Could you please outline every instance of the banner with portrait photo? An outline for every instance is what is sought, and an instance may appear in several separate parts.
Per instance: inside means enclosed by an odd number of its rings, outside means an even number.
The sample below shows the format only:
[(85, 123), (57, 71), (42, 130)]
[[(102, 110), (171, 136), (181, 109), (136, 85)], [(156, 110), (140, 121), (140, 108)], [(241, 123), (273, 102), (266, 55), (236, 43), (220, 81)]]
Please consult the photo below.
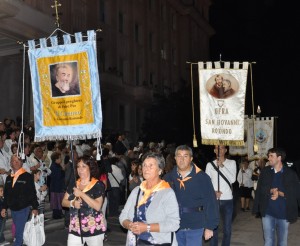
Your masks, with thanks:
[(245, 99), (247, 78), (248, 66), (248, 62), (239, 63), (234, 61), (232, 69), (231, 67), (231, 63), (227, 62), (224, 63), (224, 67), (222, 69), (220, 62), (215, 62), (214, 65), (210, 62), (199, 62), (198, 65), (199, 75), (200, 115), (202, 144), (211, 145), (220, 145), (218, 144), (240, 146), (244, 145), (244, 125)]
[(47, 38), (40, 39), (38, 46), (34, 40), (28, 41), (29, 48), (28, 53), (31, 74), (34, 112), (35, 134), (35, 141), (54, 140), (73, 140), (89, 138), (99, 138), (102, 134), (102, 111), (101, 106), (100, 83), (98, 71), (96, 48), (96, 38), (95, 31), (87, 31), (87, 41), (83, 40), (82, 33), (75, 33), (75, 42), (71, 43), (71, 36), (67, 34), (63, 36), (63, 44), (58, 44), (58, 39), (55, 35), (50, 37), (51, 42), (51, 46), (47, 47)]

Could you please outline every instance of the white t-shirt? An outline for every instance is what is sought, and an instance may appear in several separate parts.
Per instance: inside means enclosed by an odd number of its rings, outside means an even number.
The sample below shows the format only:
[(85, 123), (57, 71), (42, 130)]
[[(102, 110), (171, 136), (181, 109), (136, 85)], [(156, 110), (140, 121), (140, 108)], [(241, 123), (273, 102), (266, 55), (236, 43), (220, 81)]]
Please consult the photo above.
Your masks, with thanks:
[[(219, 176), (219, 182), (220, 182), (219, 188), (222, 193), (220, 200), (228, 200), (233, 199), (232, 191), (231, 188), (225, 180), (220, 176), (218, 174), (218, 173), (215, 169), (210, 162), (208, 162), (206, 168), (205, 172), (210, 176), (213, 186), (216, 192), (218, 189), (218, 175)], [(223, 167), (219, 169), (224, 175), (232, 185), (236, 180), (237, 172), (236, 161), (234, 160), (226, 159), (223, 163), (224, 167)], [(217, 166), (216, 161), (216, 160), (212, 162)]]

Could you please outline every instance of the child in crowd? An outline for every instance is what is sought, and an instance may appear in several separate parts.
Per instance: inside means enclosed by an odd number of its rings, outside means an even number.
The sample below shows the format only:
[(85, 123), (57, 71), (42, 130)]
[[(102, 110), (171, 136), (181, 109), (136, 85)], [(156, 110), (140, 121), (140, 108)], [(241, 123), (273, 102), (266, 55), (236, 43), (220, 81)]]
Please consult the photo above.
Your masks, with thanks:
[(45, 198), (47, 195), (47, 190), (48, 188), (46, 184), (42, 185), (40, 185), (39, 180), (40, 182), (41, 170), (39, 169), (37, 169), (32, 171), (32, 176), (33, 174), (35, 184), (36, 192), (39, 204), (38, 210), (39, 212), (39, 214), (44, 214), (45, 204)]
[[(6, 217), (2, 217), (0, 214), (0, 244), (1, 246), (4, 245), (9, 245), (10, 243), (6, 241), (5, 240), (4, 233), (3, 233), (5, 229), (6, 222), (7, 216), (6, 214)], [(2, 210), (4, 198), (3, 194), (4, 188), (4, 186), (2, 185), (0, 185), (0, 211)]]

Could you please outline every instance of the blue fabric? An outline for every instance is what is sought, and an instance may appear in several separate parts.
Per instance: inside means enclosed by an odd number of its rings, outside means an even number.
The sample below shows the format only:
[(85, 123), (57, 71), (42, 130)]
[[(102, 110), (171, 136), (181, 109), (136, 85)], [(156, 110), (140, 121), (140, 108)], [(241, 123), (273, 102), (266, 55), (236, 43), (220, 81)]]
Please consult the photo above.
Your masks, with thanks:
[[(269, 204), (266, 210), (266, 214), (267, 214), (279, 219), (286, 219), (286, 201), (285, 197), (277, 196), (279, 197), (275, 200), (272, 200), (270, 195), (270, 197)], [(274, 177), (272, 183), (272, 187), (270, 188), (276, 188), (280, 191), (284, 193), (285, 193), (285, 190), (283, 184), (283, 170), (285, 169), (281, 169), (281, 171), (274, 174)]]
[(60, 164), (58, 164), (54, 162), (52, 162), (51, 165), (51, 172), (50, 176), (51, 178), (50, 187), (50, 191), (56, 193), (64, 193), (65, 183), (65, 173)]
[[(287, 220), (283, 219), (278, 219), (269, 215), (267, 215), (263, 217), (262, 218), (263, 229), (265, 244), (263, 245), (268, 246), (276, 246), (274, 245), (281, 246), (287, 246), (289, 221), (288, 223)], [(277, 236), (277, 243), (276, 245), (276, 240), (275, 233)]]
[(23, 245), (23, 236), (25, 225), (28, 219), (30, 210), (30, 207), (26, 207), (26, 208), (16, 211), (11, 210), (11, 214), (13, 221), (14, 222), (16, 231), (15, 232), (15, 237), (16, 239), (13, 245), (15, 246), (19, 246)]
[[(173, 189), (176, 195), (180, 210), (180, 229), (198, 229), (205, 228), (213, 230), (218, 226), (219, 222), (219, 215), (218, 206), (216, 198), (214, 189), (210, 178), (205, 172), (201, 171), (196, 173), (195, 165), (189, 174), (186, 176), (191, 178), (184, 182), (184, 187), (180, 186), (180, 182), (177, 180), (182, 180), (181, 175), (177, 171), (177, 166), (175, 166), (174, 169), (163, 177), (165, 181), (167, 181)], [(195, 212), (183, 213), (181, 208), (190, 208), (203, 207), (203, 211)]]
[[(151, 203), (153, 199), (154, 193), (156, 192), (152, 193), (145, 204), (143, 204), (137, 208), (137, 215), (135, 215), (134, 220), (135, 221), (140, 221), (144, 223), (147, 223), (146, 213), (147, 209)], [(138, 237), (138, 238), (149, 242), (153, 244), (155, 244), (156, 243), (153, 237), (150, 232), (142, 232)]]
[[(296, 222), (298, 217), (298, 206), (297, 199), (300, 199), (300, 185), (299, 180), (295, 171), (285, 166), (283, 168), (284, 170), (282, 174), (282, 179), (284, 190), (285, 190), (284, 194), (286, 205), (286, 210), (281, 212), (286, 213), (286, 220), (291, 223)], [(273, 179), (275, 174), (273, 168), (270, 166), (266, 166), (268, 167), (263, 168), (259, 178), (253, 206), (253, 213), (260, 212), (262, 217), (266, 216), (266, 211), (270, 202), (270, 190), (272, 186)]]
[(204, 230), (203, 228), (199, 229), (190, 230), (192, 229), (186, 229), (180, 230), (176, 232), (176, 237), (178, 244), (178, 246), (202, 246), (202, 238)]
[[(40, 48), (36, 48), (35, 41), (33, 40), (28, 41), (29, 48), (28, 53), (31, 74), (33, 97), (35, 132), (35, 141), (54, 140), (72, 140), (90, 138), (100, 138), (102, 135), (102, 114), (100, 90), (100, 81), (98, 72), (95, 31), (88, 31), (88, 41), (82, 41), (82, 33), (76, 33), (76, 43), (70, 43), (70, 38), (68, 35), (64, 37), (65, 44), (58, 44), (57, 36), (50, 36), (52, 47), (43, 47), (45, 44), (45, 39), (41, 39)], [(41, 91), (41, 86), (47, 87), (51, 82), (50, 66), (57, 63), (66, 62), (70, 63), (74, 62), (71, 57), (80, 54), (84, 54), (83, 57), (76, 61), (78, 64), (82, 64), (81, 69), (78, 73), (80, 80), (81, 86), (90, 83), (89, 91), (88, 95), (91, 95), (91, 98), (81, 98), (79, 110), (71, 113), (78, 113), (78, 117), (82, 119), (86, 119), (83, 115), (82, 110), (91, 118), (90, 122), (82, 124), (74, 124), (70, 121), (71, 115), (62, 115), (65, 117), (62, 124), (53, 126), (49, 126), (45, 124), (45, 120), (49, 121), (49, 117), (55, 121), (61, 115), (56, 115), (54, 110), (51, 107), (51, 103), (58, 101), (45, 100), (48, 91)], [(78, 96), (69, 96), (63, 99), (71, 106), (80, 95)], [(43, 115), (43, 109), (49, 109), (47, 114)], [(41, 59), (45, 59), (45, 64), (38, 63)], [(53, 63), (47, 59), (59, 59)], [(89, 103), (92, 112), (85, 106)], [(85, 73), (88, 76), (84, 77)], [(43, 72), (39, 71), (43, 69)]]
[[(223, 227), (222, 225), (223, 231), (223, 233), (222, 246), (230, 246), (231, 237), (232, 225), (233, 205), (233, 201), (232, 199), (230, 200), (220, 200), (219, 203), (220, 214), (221, 216), (221, 220), (223, 223)], [(210, 245), (213, 246), (218, 246), (218, 228), (215, 229), (213, 233), (213, 236), (210, 241)]]

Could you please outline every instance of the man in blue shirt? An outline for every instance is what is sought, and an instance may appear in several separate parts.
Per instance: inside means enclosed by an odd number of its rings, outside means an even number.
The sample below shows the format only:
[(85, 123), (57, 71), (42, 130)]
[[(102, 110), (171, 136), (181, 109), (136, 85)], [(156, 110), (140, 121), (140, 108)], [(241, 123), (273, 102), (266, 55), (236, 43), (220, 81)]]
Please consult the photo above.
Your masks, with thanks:
[(208, 175), (193, 163), (193, 153), (191, 148), (185, 145), (181, 145), (176, 148), (175, 155), (176, 165), (173, 170), (165, 175), (164, 178), (174, 190), (176, 195), (179, 206), (180, 218), (180, 228), (176, 233), (176, 237), (179, 246), (202, 246), (202, 238), (203, 234), (206, 241), (213, 236), (213, 230), (218, 226), (219, 220), (219, 216), (217, 200), (215, 194), (212, 183)]

